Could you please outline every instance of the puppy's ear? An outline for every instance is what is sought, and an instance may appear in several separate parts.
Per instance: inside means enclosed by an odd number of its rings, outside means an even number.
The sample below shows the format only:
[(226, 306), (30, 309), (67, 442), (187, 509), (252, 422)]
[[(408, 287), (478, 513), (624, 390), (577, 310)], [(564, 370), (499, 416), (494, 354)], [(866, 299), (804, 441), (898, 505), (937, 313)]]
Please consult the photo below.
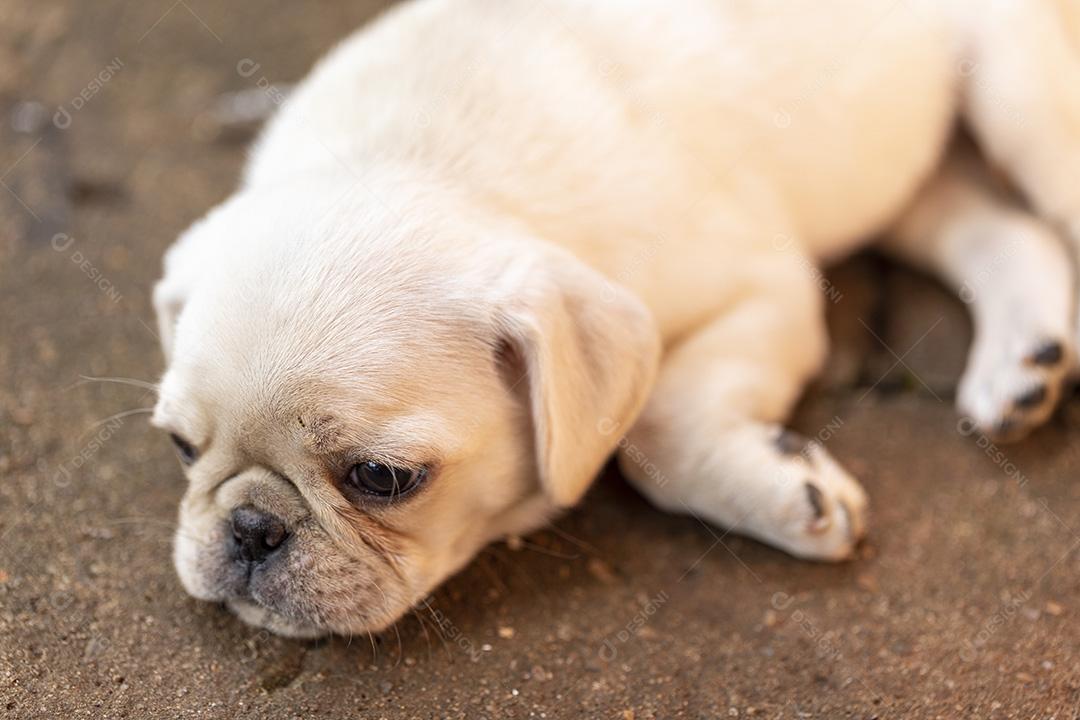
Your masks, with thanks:
[(659, 361), (660, 339), (650, 312), (636, 297), (561, 249), (544, 249), (545, 256), (516, 267), (507, 281), (508, 296), (500, 301), (500, 334), (503, 349), (521, 366), (524, 376), (509, 376), (512, 382), (527, 383), (541, 484), (556, 506), (567, 507), (578, 501), (639, 412), (649, 394)]
[(200, 276), (206, 272), (209, 259), (205, 257), (209, 239), (206, 232), (200, 232), (206, 220), (192, 226), (168, 249), (163, 260), (164, 270), (163, 276), (154, 287), (152, 299), (156, 315), (160, 342), (167, 362), (171, 360), (176, 323), (185, 304)]

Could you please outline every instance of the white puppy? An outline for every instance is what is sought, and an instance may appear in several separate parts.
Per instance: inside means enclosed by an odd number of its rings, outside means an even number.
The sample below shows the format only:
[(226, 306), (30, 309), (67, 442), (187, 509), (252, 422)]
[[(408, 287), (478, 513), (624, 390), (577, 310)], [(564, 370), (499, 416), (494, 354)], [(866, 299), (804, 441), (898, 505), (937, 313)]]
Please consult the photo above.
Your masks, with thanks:
[[(889, 242), (898, 253), (942, 275), (973, 303), (978, 336), (960, 394), (961, 406), (985, 432), (1017, 435), (1049, 414), (1074, 347), (1072, 280), (1065, 247), (1046, 223), (1057, 223), (1080, 242), (1080, 64), (1054, 0), (790, 1), (782, 7), (711, 0), (426, 0), (402, 5), (336, 49), (297, 89), (257, 143), (239, 191), (186, 232), (168, 254), (155, 298), (167, 362), (154, 422), (174, 436), (191, 481), (180, 510), (175, 559), (184, 586), (196, 597), (226, 602), (245, 620), (287, 634), (353, 633), (386, 627), (495, 537), (531, 530), (580, 498), (607, 457), (618, 448), (626, 475), (660, 507), (699, 515), (807, 558), (843, 559), (864, 531), (865, 494), (823, 448), (798, 442), (781, 425), (828, 349), (816, 268), (898, 222)], [(1042, 220), (1006, 202), (962, 157), (941, 168), (950, 129), (958, 117), (1025, 193)]]

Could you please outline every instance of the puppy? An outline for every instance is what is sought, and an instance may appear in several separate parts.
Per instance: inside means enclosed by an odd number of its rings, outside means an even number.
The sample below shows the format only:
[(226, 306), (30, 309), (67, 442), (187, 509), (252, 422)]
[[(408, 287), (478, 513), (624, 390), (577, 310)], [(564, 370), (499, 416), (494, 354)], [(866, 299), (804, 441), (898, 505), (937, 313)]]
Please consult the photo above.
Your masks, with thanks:
[[(153, 421), (174, 439), (188, 476), (174, 558), (183, 586), (197, 598), (224, 602), (245, 621), (292, 637), (384, 629), (494, 538), (532, 530), (580, 499), (606, 458), (617, 450), (625, 476), (661, 508), (702, 517), (807, 559), (847, 558), (865, 529), (866, 495), (825, 449), (786, 433), (782, 423), (828, 351), (817, 268), (887, 230), (886, 247), (944, 278), (972, 305), (978, 333), (958, 402), (983, 433), (1015, 437), (1047, 418), (1073, 356), (1075, 297), (1065, 242), (1080, 242), (1080, 65), (1055, 0), (992, 3), (793, 0), (782, 10), (712, 0), (632, 1), (422, 0), (401, 5), (333, 51), (292, 94), (257, 142), (238, 192), (187, 231), (169, 251), (154, 297), (167, 364)], [(971, 158), (944, 159), (949, 132), (959, 118), (1025, 195), (1031, 213), (999, 193)]]

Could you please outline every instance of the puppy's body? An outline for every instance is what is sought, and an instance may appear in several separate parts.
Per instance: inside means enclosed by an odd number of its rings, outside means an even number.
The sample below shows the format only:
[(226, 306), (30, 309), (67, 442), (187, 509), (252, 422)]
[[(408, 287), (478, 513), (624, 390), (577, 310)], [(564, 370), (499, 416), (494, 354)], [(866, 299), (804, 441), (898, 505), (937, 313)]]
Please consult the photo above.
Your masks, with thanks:
[[(978, 336), (959, 402), (986, 431), (1029, 429), (1048, 415), (1072, 352), (1073, 292), (1064, 249), (1053, 228), (1001, 198), (966, 161), (952, 161), (916, 196), (942, 159), (952, 123), (961, 117), (1049, 220), (1080, 229), (1080, 194), (1069, 173), (1080, 172), (1080, 71), (1051, 0), (983, 5), (875, 2), (785, 3), (782, 15), (749, 3), (429, 0), (403, 5), (338, 48), (302, 83), (259, 140), (239, 192), (186, 233), (169, 254), (155, 297), (168, 364), (155, 421), (183, 439), (191, 464), (175, 554), (181, 578), (195, 596), (227, 602), (247, 620), (286, 633), (354, 632), (385, 627), (492, 538), (531, 529), (578, 498), (616, 447), (628, 478), (661, 507), (696, 514), (808, 558), (845, 558), (864, 530), (865, 494), (822, 447), (799, 443), (780, 425), (827, 351), (817, 267), (900, 220), (888, 246), (964, 291), (992, 269), (1002, 281), (973, 297)], [(407, 497), (374, 498), (355, 470), (374, 467), (425, 480)], [(1051, 59), (1065, 83), (1032, 89)], [(1020, 126), (1008, 111), (1022, 100), (1035, 108)], [(1003, 271), (994, 258), (1016, 246)], [(1025, 52), (996, 52), (1008, 41)]]
[(340, 47), (324, 60), (269, 126), (248, 167), (246, 185), (271, 184), (310, 174), (338, 174), (367, 188), (377, 200), (383, 166), (447, 187), (455, 199), (526, 225), (538, 239), (559, 244), (645, 300), (666, 340), (677, 337), (716, 314), (761, 270), (753, 255), (774, 263), (777, 246), (795, 236), (815, 259), (838, 258), (892, 220), (939, 159), (954, 110), (953, 53), (945, 29), (910, 11), (890, 12), (890, 2), (843, 2), (825, 14), (815, 2), (788, 3), (782, 14), (763, 6), (696, 0), (676, 2), (541, 3), (438, 0), (406, 5)]

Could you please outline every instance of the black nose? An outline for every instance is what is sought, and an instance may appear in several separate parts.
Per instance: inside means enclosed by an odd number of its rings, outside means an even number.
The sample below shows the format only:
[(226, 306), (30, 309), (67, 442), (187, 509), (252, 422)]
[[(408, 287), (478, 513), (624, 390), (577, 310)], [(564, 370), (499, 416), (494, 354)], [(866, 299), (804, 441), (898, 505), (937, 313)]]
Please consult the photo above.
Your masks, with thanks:
[(288, 535), (284, 522), (275, 516), (248, 506), (242, 506), (233, 510), (231, 516), (231, 527), (236, 549), (241, 559), (251, 563), (258, 563), (263, 561), (282, 545)]

